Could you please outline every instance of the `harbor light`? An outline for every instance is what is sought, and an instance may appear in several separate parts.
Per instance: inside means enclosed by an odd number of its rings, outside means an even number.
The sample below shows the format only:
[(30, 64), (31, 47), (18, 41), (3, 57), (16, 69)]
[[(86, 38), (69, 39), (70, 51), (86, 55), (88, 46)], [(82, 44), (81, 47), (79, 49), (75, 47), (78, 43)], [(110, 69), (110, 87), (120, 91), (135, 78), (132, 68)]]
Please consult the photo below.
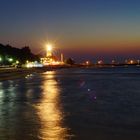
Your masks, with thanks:
[(137, 60), (138, 66), (140, 64), (140, 60)]
[(86, 65), (89, 65), (89, 61), (86, 61)]
[(130, 64), (134, 64), (134, 61), (132, 60), (130, 60)]
[(103, 64), (103, 60), (100, 60), (96, 63), (100, 65)]

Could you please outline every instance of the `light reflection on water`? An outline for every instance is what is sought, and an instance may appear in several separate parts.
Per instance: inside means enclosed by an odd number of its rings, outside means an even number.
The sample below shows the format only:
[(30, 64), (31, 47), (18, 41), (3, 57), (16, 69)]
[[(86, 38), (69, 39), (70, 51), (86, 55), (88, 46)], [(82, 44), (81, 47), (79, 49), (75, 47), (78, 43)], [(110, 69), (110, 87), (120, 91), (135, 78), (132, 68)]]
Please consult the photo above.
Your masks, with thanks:
[(62, 140), (66, 139), (79, 140), (86, 140), (84, 139), (93, 140), (140, 140), (140, 96), (139, 92), (140, 90), (140, 76), (139, 69), (126, 69), (126, 70), (118, 68), (105, 69), (63, 69), (58, 71), (41, 74), (34, 74), (23, 79), (11, 80), (0, 82), (0, 140)]
[(41, 139), (48, 140), (64, 140), (66, 136), (66, 129), (62, 127), (63, 121), (63, 114), (60, 105), (59, 95), (60, 93), (60, 89), (57, 82), (54, 78), (54, 72), (50, 72), (46, 74), (45, 79), (43, 83), (42, 90), (43, 88), (43, 96), (41, 101), (39, 105), (37, 106), (39, 118), (40, 118), (41, 125), (40, 134)]
[(55, 79), (55, 72), (49, 72), (39, 76), (39, 75), (31, 78), (12, 81), (12, 80), (1, 82), (0, 83), (0, 140), (35, 140), (62, 140), (66, 139), (67, 134), (67, 130), (64, 126), (63, 119), (63, 113), (60, 102), (60, 93), (61, 91), (56, 80)]

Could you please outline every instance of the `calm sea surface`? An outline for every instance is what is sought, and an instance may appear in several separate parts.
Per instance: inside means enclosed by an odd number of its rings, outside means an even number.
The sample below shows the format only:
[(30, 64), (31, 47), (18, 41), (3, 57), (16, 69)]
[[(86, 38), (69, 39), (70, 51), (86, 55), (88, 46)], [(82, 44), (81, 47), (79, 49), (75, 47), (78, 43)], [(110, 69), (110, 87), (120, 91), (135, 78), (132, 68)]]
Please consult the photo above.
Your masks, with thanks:
[(31, 75), (27, 75), (25, 78), (0, 82), (0, 140), (140, 140), (140, 67), (116, 67), (111, 68), (81, 68), (63, 69), (54, 71), (50, 71), (40, 74), (35, 73)]

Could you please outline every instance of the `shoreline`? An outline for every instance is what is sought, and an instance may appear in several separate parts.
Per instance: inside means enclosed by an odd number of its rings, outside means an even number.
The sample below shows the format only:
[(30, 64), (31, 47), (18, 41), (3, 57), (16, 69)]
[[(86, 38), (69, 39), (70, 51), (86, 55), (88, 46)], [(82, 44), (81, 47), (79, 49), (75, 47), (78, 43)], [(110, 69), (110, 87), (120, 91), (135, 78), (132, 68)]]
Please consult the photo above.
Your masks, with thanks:
[(8, 68), (10, 69), (3, 69), (1, 70), (0, 68), (0, 81), (12, 80), (25, 77), (26, 76), (33, 73), (39, 73), (47, 71), (47, 68), (46, 70), (42, 69), (33, 68), (27, 69), (29, 68), (10, 68), (12, 69)]
[[(89, 66), (73, 65), (74, 66), (68, 65), (64, 65), (62, 66), (50, 66), (38, 68), (0, 68), (0, 81), (12, 80), (20, 78), (24, 78), (26, 76), (30, 74), (37, 73), (42, 73), (48, 71), (58, 70), (63, 69), (78, 68), (114, 68), (112, 67), (116, 68), (114, 67), (118, 68), (116, 67), (122, 67), (126, 68), (127, 67), (132, 67), (130, 66), (124, 66), (126, 65), (120, 66), (95, 66), (91, 65), (93, 66)], [(140, 67), (138, 66), (134, 65), (136, 66), (134, 67)]]
[(12, 68), (14, 67), (8, 68), (0, 68), (0, 81), (12, 80), (25, 77), (26, 76), (30, 74), (37, 73), (42, 73), (48, 71), (63, 69), (68, 68), (75, 68), (75, 65), (74, 67), (72, 66), (47, 66), (49, 67), (34, 68)]

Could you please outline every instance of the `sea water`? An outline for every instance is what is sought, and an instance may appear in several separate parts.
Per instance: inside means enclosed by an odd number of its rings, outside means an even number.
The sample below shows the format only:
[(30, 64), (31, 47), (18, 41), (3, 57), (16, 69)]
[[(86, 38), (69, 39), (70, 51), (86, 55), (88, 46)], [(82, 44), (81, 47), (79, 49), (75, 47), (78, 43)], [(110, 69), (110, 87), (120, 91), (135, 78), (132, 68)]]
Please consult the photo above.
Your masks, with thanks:
[(41, 74), (35, 73), (28, 75), (21, 79), (2, 81), (0, 83), (0, 140), (139, 140), (140, 138), (140, 67), (111, 67), (107, 68), (103, 67), (101, 68), (75, 68), (63, 69), (52, 71), (47, 71)]

